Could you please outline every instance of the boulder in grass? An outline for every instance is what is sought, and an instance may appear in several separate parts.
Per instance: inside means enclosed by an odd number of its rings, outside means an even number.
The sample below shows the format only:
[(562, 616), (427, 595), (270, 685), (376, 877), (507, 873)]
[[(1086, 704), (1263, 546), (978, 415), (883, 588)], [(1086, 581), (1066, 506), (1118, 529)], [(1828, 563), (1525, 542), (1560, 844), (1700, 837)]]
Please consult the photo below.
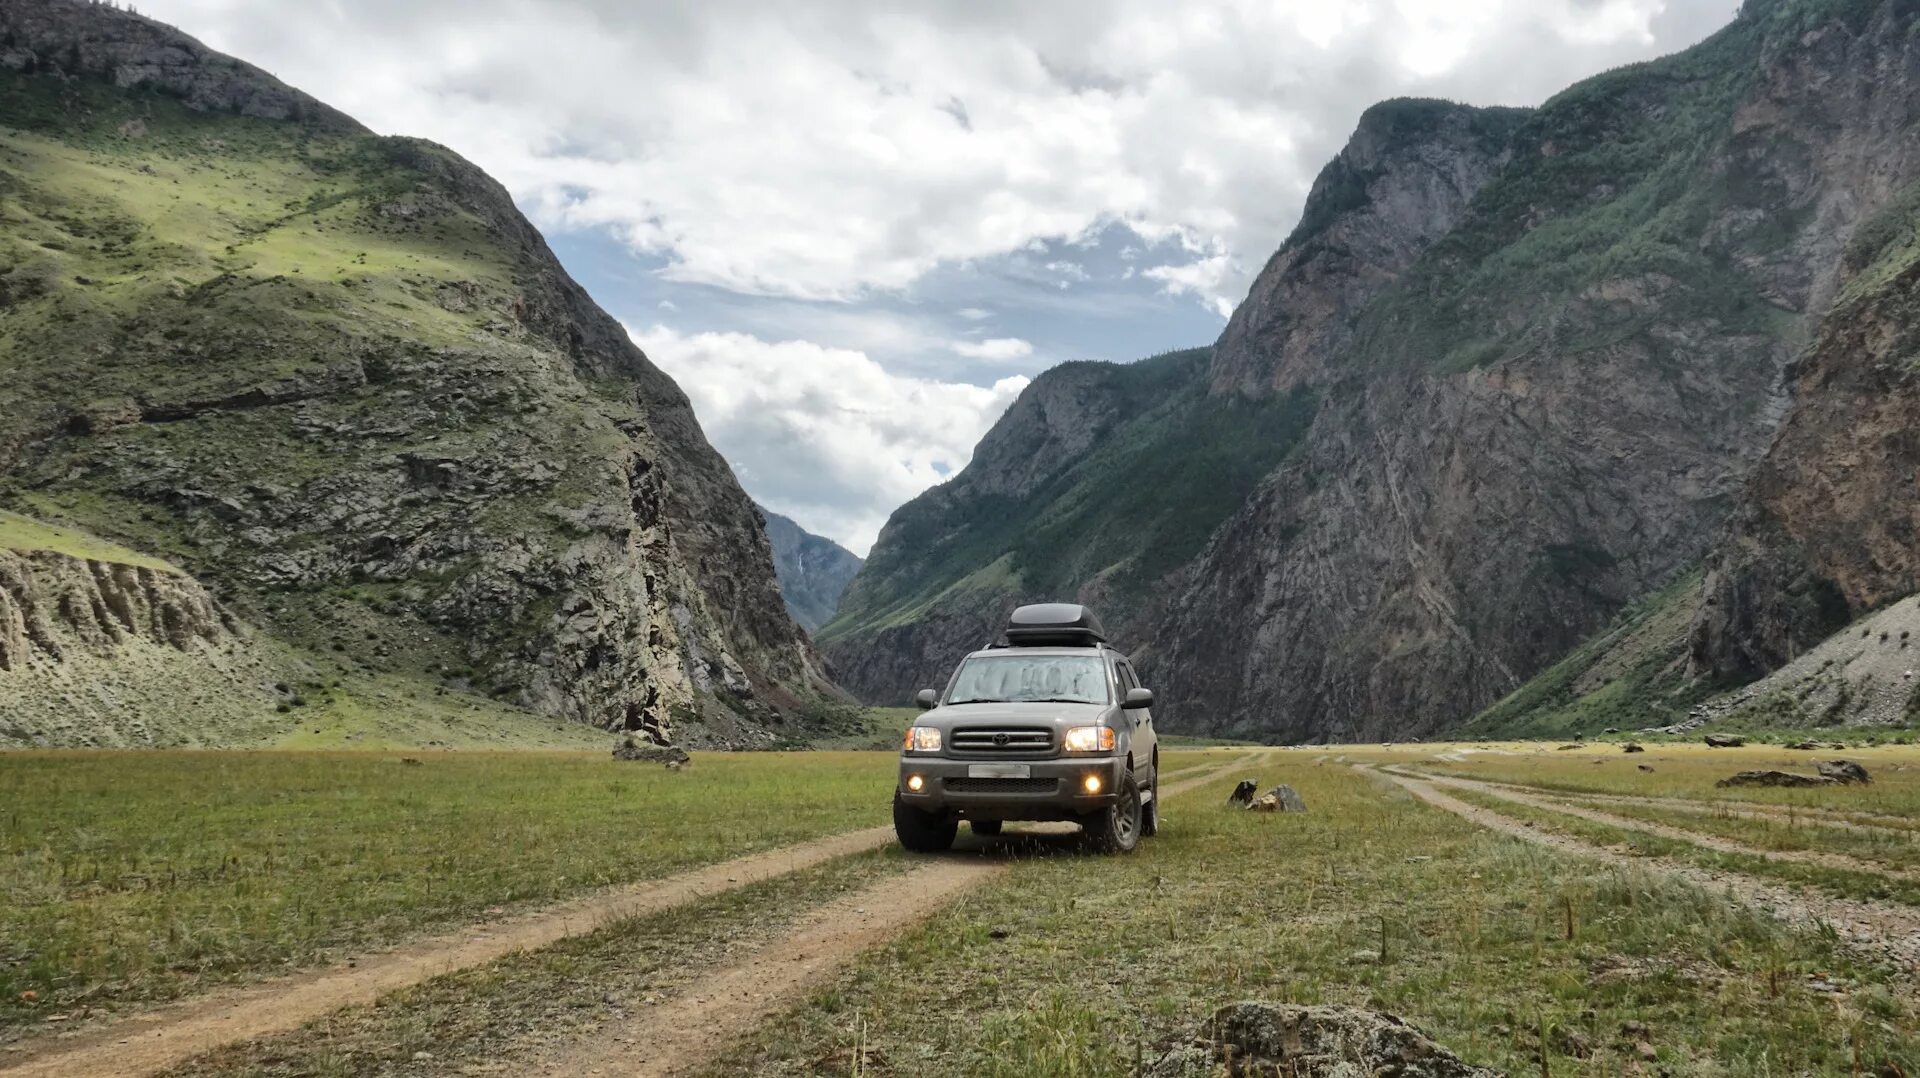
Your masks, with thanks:
[(1743, 736), (1724, 734), (1708, 734), (1704, 736), (1704, 741), (1707, 746), (1715, 748), (1726, 748), (1741, 747), (1746, 743)]
[(1233, 1075), (1278, 1074), (1301, 1078), (1370, 1078), (1384, 1074), (1404, 1078), (1503, 1078), (1499, 1071), (1470, 1065), (1395, 1015), (1352, 1007), (1288, 1005), (1248, 1001), (1225, 1006), (1165, 1050), (1141, 1072), (1148, 1078), (1184, 1078), (1221, 1073), (1222, 1065)]
[(1805, 740), (1799, 742), (1791, 743), (1786, 746), (1789, 749), (1803, 751), (1812, 751), (1820, 748), (1819, 743), (1809, 740)]
[(659, 763), (671, 769), (676, 770), (690, 763), (690, 756), (684, 749), (671, 745), (662, 745), (628, 736), (614, 748), (612, 755), (618, 760)]
[(1818, 762), (1816, 766), (1820, 775), (1838, 784), (1870, 784), (1872, 780), (1864, 767), (1853, 760), (1837, 760)]
[(1248, 805), (1249, 810), (1268, 812), (1306, 812), (1306, 807), (1302, 798), (1290, 785), (1281, 784)]
[(1771, 769), (1758, 769), (1740, 772), (1715, 784), (1720, 787), (1741, 787), (1745, 786), (1768, 787), (1809, 787), (1833, 785), (1837, 780), (1823, 776), (1817, 776)]
[(1641, 753), (1645, 751), (1643, 746), (1637, 743), (1632, 742), (1628, 742), (1622, 745), (1622, 753)]

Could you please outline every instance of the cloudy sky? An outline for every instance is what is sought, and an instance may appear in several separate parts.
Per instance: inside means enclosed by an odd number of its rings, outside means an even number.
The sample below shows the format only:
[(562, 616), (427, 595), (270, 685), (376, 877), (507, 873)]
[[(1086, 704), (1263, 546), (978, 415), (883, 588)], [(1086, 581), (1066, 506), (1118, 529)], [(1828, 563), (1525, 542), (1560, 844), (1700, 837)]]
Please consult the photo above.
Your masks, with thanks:
[(879, 3), (838, 0), (136, 0), (138, 8), (273, 72), (385, 133), (425, 136), (457, 149), (505, 183), (582, 283), (688, 391), (711, 438), (761, 502), (863, 554), (894, 506), (963, 467), (976, 440), (1034, 374), (1069, 358), (1122, 361), (1211, 341), (1259, 268), (1296, 220), (1309, 183), (1369, 103), (1395, 95), (1436, 96), (1478, 104), (1536, 104), (1578, 77), (1687, 46), (1732, 18), (1736, 0), (966, 0)]

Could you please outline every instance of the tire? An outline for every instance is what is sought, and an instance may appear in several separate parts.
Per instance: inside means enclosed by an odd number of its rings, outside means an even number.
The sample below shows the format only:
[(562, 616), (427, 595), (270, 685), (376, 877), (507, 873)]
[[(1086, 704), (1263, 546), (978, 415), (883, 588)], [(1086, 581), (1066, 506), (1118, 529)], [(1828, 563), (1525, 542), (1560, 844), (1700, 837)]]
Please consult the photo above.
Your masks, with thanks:
[(915, 853), (933, 853), (949, 850), (957, 834), (958, 820), (949, 813), (929, 813), (905, 804), (896, 791), (893, 807), (893, 818), (896, 834), (903, 848)]
[(1122, 777), (1114, 804), (1090, 818), (1083, 825), (1085, 836), (1094, 850), (1101, 853), (1131, 853), (1137, 846), (1142, 834), (1143, 809), (1136, 780), (1132, 772), (1128, 771)]
[(1003, 820), (972, 820), (969, 825), (973, 834), (984, 837), (993, 837), (1001, 835), (1003, 830)]

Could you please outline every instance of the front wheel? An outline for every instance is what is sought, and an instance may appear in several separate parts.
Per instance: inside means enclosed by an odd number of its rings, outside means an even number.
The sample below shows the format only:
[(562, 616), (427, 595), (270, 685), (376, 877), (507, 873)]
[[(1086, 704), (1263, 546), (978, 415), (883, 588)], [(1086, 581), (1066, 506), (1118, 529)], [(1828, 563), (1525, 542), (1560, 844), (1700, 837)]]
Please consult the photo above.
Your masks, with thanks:
[(1141, 835), (1143, 819), (1143, 808), (1137, 783), (1132, 772), (1128, 771), (1122, 776), (1114, 803), (1086, 821), (1083, 826), (1086, 837), (1095, 850), (1102, 853), (1131, 853), (1137, 846)]
[(958, 820), (948, 812), (930, 813), (905, 804), (897, 791), (893, 804), (893, 818), (896, 834), (902, 846), (911, 852), (924, 853), (942, 852), (950, 848), (957, 834)]

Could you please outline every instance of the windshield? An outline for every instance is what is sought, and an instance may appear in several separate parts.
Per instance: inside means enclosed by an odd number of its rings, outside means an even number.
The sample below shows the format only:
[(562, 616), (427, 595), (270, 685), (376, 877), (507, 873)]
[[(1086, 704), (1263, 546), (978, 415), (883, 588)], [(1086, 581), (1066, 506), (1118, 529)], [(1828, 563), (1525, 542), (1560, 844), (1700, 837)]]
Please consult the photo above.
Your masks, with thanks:
[(968, 658), (961, 666), (946, 703), (953, 704), (993, 702), (1050, 702), (1107, 703), (1108, 693), (1102, 658), (1095, 656), (1053, 655), (997, 655)]

